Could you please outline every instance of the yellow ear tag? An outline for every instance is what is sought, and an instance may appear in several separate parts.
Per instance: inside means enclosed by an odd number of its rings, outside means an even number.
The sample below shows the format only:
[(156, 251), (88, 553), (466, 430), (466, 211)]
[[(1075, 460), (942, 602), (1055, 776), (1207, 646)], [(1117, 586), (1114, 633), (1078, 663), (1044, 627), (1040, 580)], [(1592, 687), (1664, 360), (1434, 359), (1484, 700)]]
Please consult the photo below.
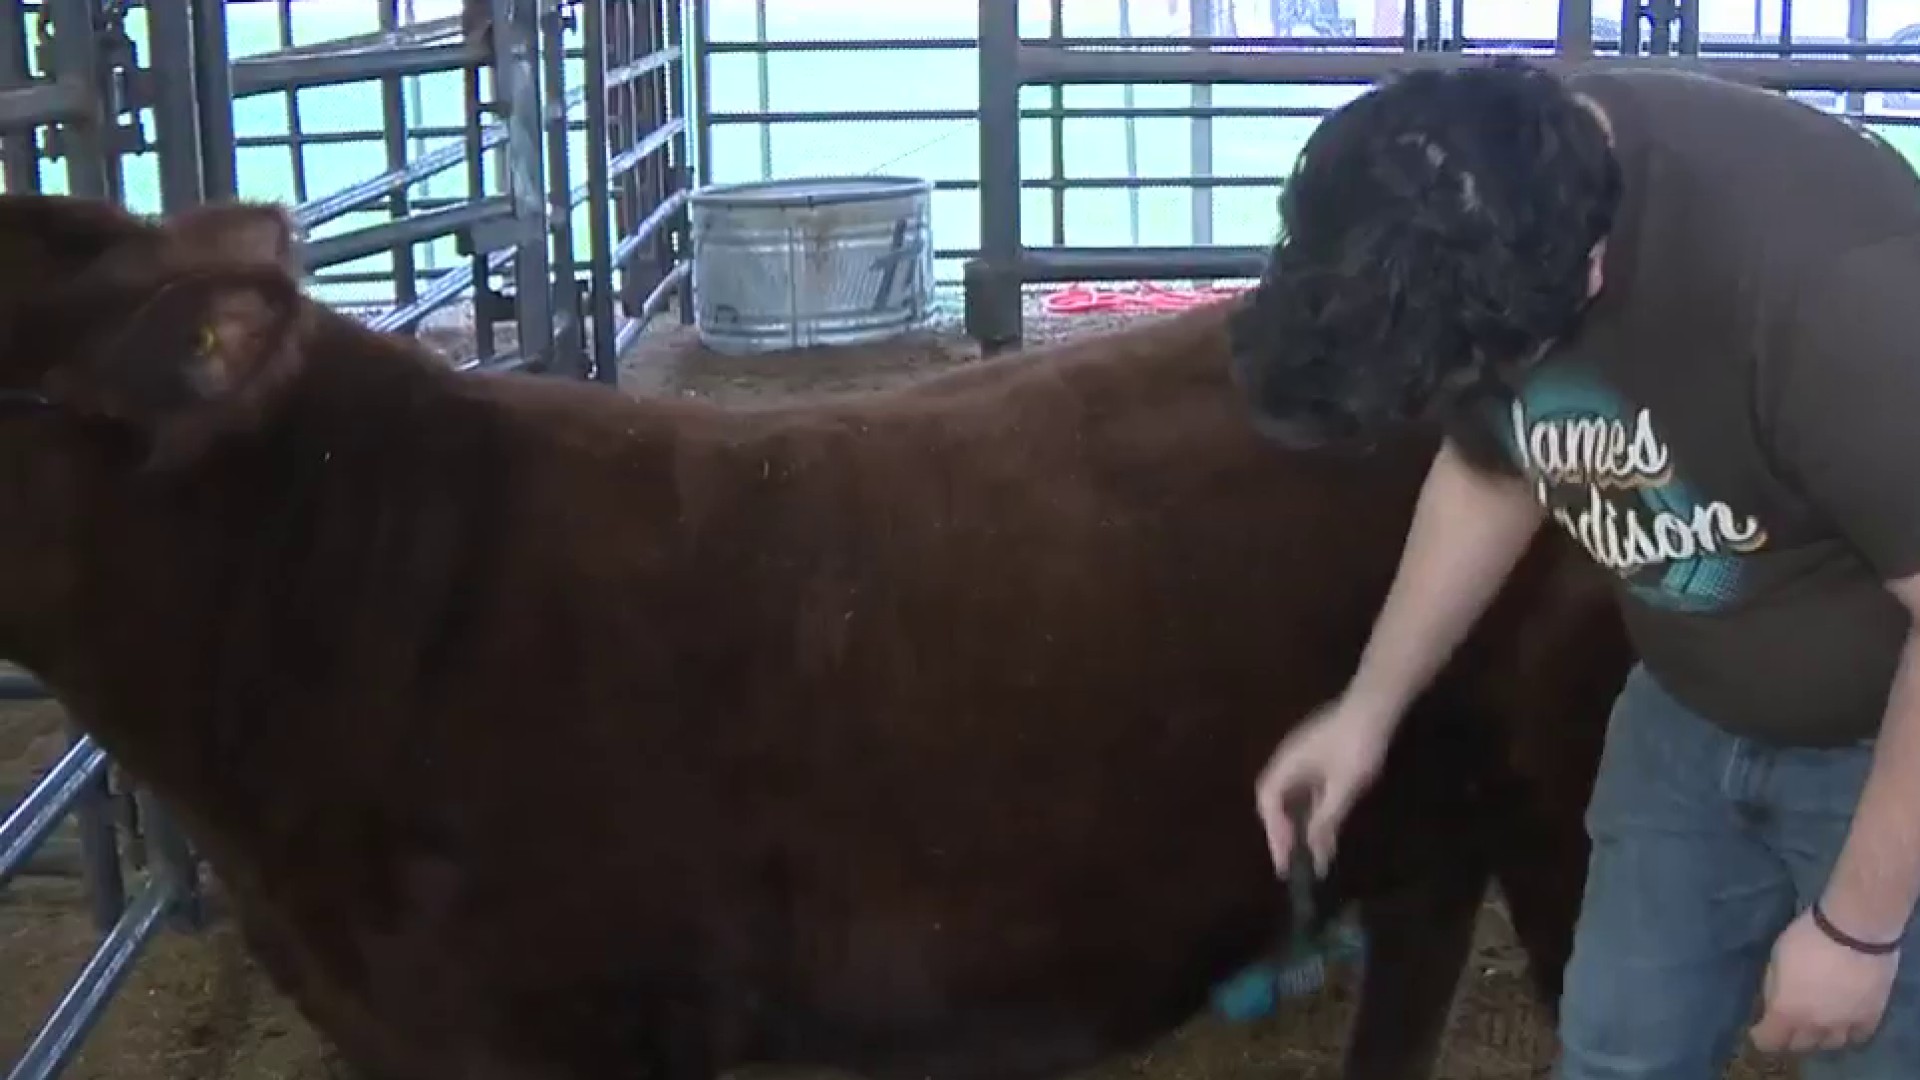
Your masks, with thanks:
[(218, 340), (214, 330), (211, 325), (203, 325), (200, 332), (198, 344), (198, 355), (204, 359), (211, 359), (217, 350)]

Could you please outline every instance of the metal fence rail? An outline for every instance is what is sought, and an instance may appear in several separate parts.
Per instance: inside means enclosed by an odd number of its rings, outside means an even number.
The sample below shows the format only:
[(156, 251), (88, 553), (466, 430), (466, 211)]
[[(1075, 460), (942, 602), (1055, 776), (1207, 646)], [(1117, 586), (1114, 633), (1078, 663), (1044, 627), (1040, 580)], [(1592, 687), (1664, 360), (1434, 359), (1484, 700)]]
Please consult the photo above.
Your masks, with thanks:
[[(51, 1080), (67, 1065), (140, 952), (171, 915), (176, 925), (195, 927), (199, 921), (198, 870), (187, 847), (162, 810), (147, 804), (138, 821), (128, 821), (128, 832), (142, 831), (157, 857), (147, 867), (135, 896), (129, 902), (122, 864), (121, 831), (113, 821), (116, 800), (133, 806), (134, 792), (115, 793), (109, 784), (110, 760), (89, 737), (70, 727), (71, 740), (68, 750), (0, 821), (0, 889), (25, 872), (63, 820), (72, 814), (79, 830), (81, 872), (91, 900), (92, 920), (102, 936), (79, 974), (8, 1072), (8, 1080)], [(32, 680), (9, 674), (5, 680), (5, 699), (18, 701), (47, 696)]]
[[(1465, 0), (1405, 0), (1401, 37), (1249, 38), (1216, 36), (1197, 14), (1195, 36), (1156, 38), (1069, 36), (1064, 30), (1063, 0), (1051, 0), (1052, 24), (1046, 36), (1024, 33), (1017, 4), (982, 3), (978, 7), (980, 251), (964, 268), (968, 333), (990, 352), (1018, 345), (1022, 338), (1022, 289), (1027, 283), (1148, 279), (1244, 279), (1257, 276), (1265, 249), (1210, 244), (1203, 228), (1212, 190), (1251, 184), (1277, 190), (1280, 177), (1218, 177), (1201, 170), (1209, 157), (1210, 121), (1235, 114), (1211, 105), (1211, 89), (1222, 85), (1361, 86), (1398, 70), (1466, 65), (1490, 50), (1538, 52), (1544, 66), (1558, 68), (1577, 62), (1685, 67), (1776, 89), (1858, 95), (1864, 91), (1920, 92), (1920, 65), (1890, 57), (1920, 58), (1912, 44), (1863, 44), (1867, 0), (1851, 0), (1850, 41), (1807, 49), (1792, 40), (1790, 5), (1776, 43), (1701, 42), (1698, 0), (1625, 0), (1611, 41), (1596, 34), (1592, 0), (1562, 0), (1558, 40), (1475, 39), (1452, 32), (1465, 23)], [(1047, 87), (1059, 102), (1062, 87), (1115, 86), (1192, 86), (1191, 107), (1157, 109), (1152, 115), (1194, 118), (1194, 174), (1181, 180), (1194, 189), (1194, 243), (1184, 246), (1080, 247), (1032, 244), (1025, 239), (1023, 190), (1036, 186), (1023, 169), (1022, 121), (1035, 113), (1022, 108), (1022, 88)], [(1054, 176), (1040, 183), (1058, 188), (1075, 186), (1059, 178), (1057, 143)], [(1195, 11), (1213, 6), (1194, 0)]]
[[(387, 330), (414, 331), (442, 311), (471, 300), (474, 354), (455, 358), (461, 367), (528, 368), (612, 379), (615, 356), (687, 286), (685, 193), (691, 173), (684, 53), (685, 0), (553, 0), (499, 5), (507, 17), (495, 27), (492, 0), (465, 0), (458, 13), (410, 22), (408, 9), (450, 10), (459, 0), (183, 0), (182, 4), (130, 3), (102, 24), (119, 38), (115, 94), (103, 99), (123, 125), (102, 180), (46, 183), (48, 189), (118, 197), (145, 211), (238, 194), (284, 200), (309, 234), (305, 254), (315, 295), (358, 311)], [(57, 13), (59, 0), (0, 0), (0, 14), (20, 13), (0, 27), (0, 81), (13, 68), (24, 72), (42, 13)], [(42, 187), (30, 141), (0, 149), (11, 191)], [(69, 82), (30, 78), (0, 104), (72, 100)], [(378, 25), (350, 35), (304, 40), (355, 18)], [(130, 61), (134, 53), (164, 57), (165, 79)], [(511, 320), (511, 345), (496, 348), (496, 327)], [(157, 183), (127, 173), (137, 163), (155, 167)]]
[[(417, 333), (442, 313), (471, 319), (471, 346), (449, 360), (459, 369), (525, 369), (615, 382), (620, 354), (687, 286), (685, 195), (691, 167), (681, 0), (0, 0), (0, 171), (6, 191), (50, 191), (118, 200), (141, 212), (169, 211), (235, 196), (285, 202), (302, 232), (309, 289), (385, 331)], [(0, 819), (0, 885), (50, 869), (82, 874), (101, 941), (6, 1078), (51, 1080), (67, 1066), (145, 945), (162, 926), (201, 926), (198, 866), (189, 845), (148, 794), (120, 776), (102, 747), (71, 727), (71, 747)], [(44, 700), (47, 691), (28, 675), (0, 668), (0, 703)], [(54, 859), (68, 819), (76, 824), (78, 852)]]
[[(1315, 120), (1386, 72), (1421, 64), (1448, 66), (1491, 51), (1531, 53), (1553, 66), (1581, 57), (1694, 66), (1784, 89), (1820, 107), (1870, 116), (1882, 128), (1920, 121), (1920, 93), (1865, 94), (1857, 86), (1911, 87), (1920, 54), (1920, 8), (1891, 30), (1900, 0), (1837, 0), (1815, 15), (1847, 18), (1809, 35), (1808, 5), (1756, 3), (1754, 24), (1736, 33), (1701, 25), (1699, 0), (1567, 0), (1556, 8), (1515, 0), (1011, 0), (875, 6), (844, 0), (708, 0), (693, 27), (697, 173), (701, 185), (827, 173), (906, 173), (933, 182), (937, 278), (943, 287), (965, 283), (970, 333), (990, 350), (1017, 344), (1021, 287), (1040, 282), (1252, 277), (1270, 241), (1275, 198), (1297, 143)], [(1871, 36), (1866, 13), (1871, 2), (1879, 13)], [(1878, 107), (1903, 102), (1904, 117)]]

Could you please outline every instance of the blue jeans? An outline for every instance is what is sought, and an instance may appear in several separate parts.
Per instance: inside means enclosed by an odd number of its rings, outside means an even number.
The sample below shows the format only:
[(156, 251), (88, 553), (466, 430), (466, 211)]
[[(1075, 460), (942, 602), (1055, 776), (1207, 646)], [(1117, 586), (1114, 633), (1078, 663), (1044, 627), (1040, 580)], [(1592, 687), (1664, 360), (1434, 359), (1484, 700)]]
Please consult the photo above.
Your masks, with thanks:
[[(1566, 972), (1556, 1080), (1719, 1080), (1756, 1017), (1760, 982), (1778, 933), (1821, 893), (1840, 850), (1871, 762), (1871, 742), (1824, 750), (1777, 748), (1730, 735), (1684, 707), (1636, 666), (1617, 701), (1586, 822), (1594, 847), (1572, 956)], [(1842, 1051), (1812, 1053), (1799, 1058), (1802, 1080), (1920, 1080), (1920, 958), (1910, 920), (1902, 963), (1884, 1020), (1871, 1042)]]

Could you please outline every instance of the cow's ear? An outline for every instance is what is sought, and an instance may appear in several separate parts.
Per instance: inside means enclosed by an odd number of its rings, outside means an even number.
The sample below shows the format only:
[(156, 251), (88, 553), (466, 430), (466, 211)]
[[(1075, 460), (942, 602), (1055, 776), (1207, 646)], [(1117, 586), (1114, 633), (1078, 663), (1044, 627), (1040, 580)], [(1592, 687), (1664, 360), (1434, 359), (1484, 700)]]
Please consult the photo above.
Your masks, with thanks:
[(155, 284), (125, 312), (101, 313), (110, 326), (76, 363), (62, 366), (50, 374), (50, 391), (82, 410), (132, 424), (149, 435), (151, 468), (172, 468), (194, 460), (220, 436), (258, 426), (299, 367), (302, 300), (297, 282), (277, 267), (234, 265), (205, 269)]
[(233, 202), (198, 206), (177, 212), (161, 224), (170, 241), (191, 251), (196, 258), (221, 262), (274, 266), (296, 276), (300, 274), (296, 228), (288, 212), (277, 204)]

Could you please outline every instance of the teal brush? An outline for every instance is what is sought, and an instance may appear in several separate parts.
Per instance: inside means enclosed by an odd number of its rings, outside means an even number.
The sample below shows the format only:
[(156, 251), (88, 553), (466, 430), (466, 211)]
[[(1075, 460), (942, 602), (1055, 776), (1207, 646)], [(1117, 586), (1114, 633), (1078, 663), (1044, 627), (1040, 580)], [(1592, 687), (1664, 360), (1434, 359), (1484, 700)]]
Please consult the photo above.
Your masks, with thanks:
[(1211, 997), (1214, 1010), (1227, 1019), (1242, 1022), (1272, 1014), (1281, 999), (1312, 995), (1324, 986), (1329, 963), (1365, 956), (1365, 938), (1357, 928), (1337, 923), (1326, 939), (1312, 933), (1315, 916), (1313, 889), (1317, 876), (1311, 851), (1306, 842), (1306, 824), (1311, 808), (1311, 796), (1306, 790), (1297, 790), (1286, 799), (1285, 810), (1296, 838), (1289, 861), (1288, 881), (1291, 933), (1287, 944), (1272, 959), (1257, 963), (1216, 987)]

